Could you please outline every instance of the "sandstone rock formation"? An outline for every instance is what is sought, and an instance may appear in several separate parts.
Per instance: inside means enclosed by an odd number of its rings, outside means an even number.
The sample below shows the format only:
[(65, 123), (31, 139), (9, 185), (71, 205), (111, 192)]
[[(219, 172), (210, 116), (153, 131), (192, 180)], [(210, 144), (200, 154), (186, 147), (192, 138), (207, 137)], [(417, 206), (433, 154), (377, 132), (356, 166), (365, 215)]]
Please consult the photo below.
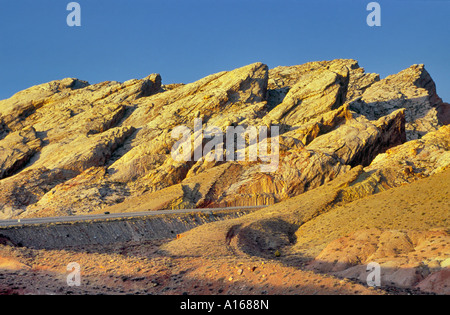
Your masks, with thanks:
[(448, 264), (450, 257), (450, 247), (448, 231), (450, 219), (450, 210), (448, 202), (450, 169), (417, 181), (412, 184), (391, 189), (387, 191), (353, 201), (346, 200), (342, 197), (351, 186), (358, 184), (360, 176), (365, 173), (362, 167), (356, 167), (349, 172), (322, 186), (272, 206), (237, 219), (205, 225), (183, 234), (183, 237), (164, 246), (162, 251), (174, 255), (194, 257), (200, 256), (223, 257), (241, 255), (257, 256), (279, 260), (286, 264), (311, 270), (366, 282), (368, 264), (375, 262), (381, 266), (381, 282), (383, 287), (390, 286), (412, 289), (419, 288), (425, 292), (448, 294)]
[[(174, 255), (223, 255), (248, 254), (281, 259), (290, 265), (313, 261), (309, 267), (319, 272), (331, 272), (344, 277), (362, 278), (362, 265), (372, 260), (389, 264), (393, 284), (434, 291), (445, 280), (448, 248), (448, 182), (450, 155), (449, 105), (438, 97), (435, 84), (423, 65), (416, 65), (383, 79), (378, 74), (366, 73), (355, 60), (339, 59), (271, 69), (261, 62), (211, 75), (192, 83), (163, 85), (160, 74), (153, 74), (143, 79), (124, 82), (104, 82), (92, 85), (85, 81), (69, 78), (32, 87), (0, 102), (0, 219), (85, 214), (104, 211), (115, 212), (259, 205), (274, 205), (244, 217), (199, 227), (163, 248)], [(259, 141), (266, 140), (268, 148), (252, 143), (251, 137), (244, 138), (246, 148), (238, 148), (235, 135), (227, 139), (227, 128), (254, 128), (259, 132), (266, 127), (267, 133), (258, 133)], [(186, 155), (187, 161), (179, 161), (171, 154), (180, 142), (171, 132), (183, 125), (189, 132), (193, 152)], [(234, 146), (222, 152), (216, 147), (206, 156), (196, 156), (208, 148), (213, 135), (203, 132), (212, 127), (221, 143), (228, 141)], [(423, 246), (432, 246), (435, 227), (444, 243), (442, 255), (426, 248), (427, 256), (420, 255)], [(258, 159), (239, 161), (228, 158), (250, 153), (253, 148), (258, 148)], [(391, 205), (393, 196), (411, 206)], [(277, 164), (269, 171), (264, 169), (274, 156)], [(365, 218), (359, 210), (368, 207), (370, 214)], [(410, 200), (401, 199), (401, 193), (411, 196)], [(444, 185), (437, 191), (434, 182)], [(364, 245), (355, 249), (360, 240)], [(423, 239), (416, 233), (426, 233)], [(390, 240), (385, 245), (380, 238)]]
[[(404, 168), (390, 169), (393, 149), (406, 153), (413, 144), (418, 151), (426, 147), (437, 162), (423, 163), (421, 157), (417, 157), (417, 166), (405, 158), (405, 153), (397, 158), (413, 168), (412, 173), (427, 176), (446, 166), (448, 146), (443, 143), (447, 130), (438, 128), (445, 122), (446, 106), (437, 95), (434, 83), (422, 65), (416, 65), (381, 81), (378, 74), (365, 73), (355, 60), (344, 59), (269, 69), (265, 64), (257, 63), (231, 71), (216, 73), (190, 84), (162, 85), (160, 74), (153, 74), (141, 80), (131, 80), (124, 83), (106, 82), (90, 85), (85, 81), (69, 78), (32, 87), (0, 102), (0, 149), (1, 173), (0, 212), (3, 218), (13, 217), (21, 213), (21, 217), (90, 213), (115, 205), (115, 211), (125, 211), (138, 198), (167, 201), (148, 205), (148, 209), (164, 208), (274, 204), (320, 186), (358, 165), (368, 166), (369, 174), (385, 159), (385, 163), (376, 170), (377, 177), (383, 168), (383, 180), (392, 187), (398, 184), (388, 180), (406, 172)], [(280, 127), (279, 163), (276, 172), (261, 172), (263, 162), (206, 161), (205, 157), (187, 162), (176, 162), (170, 153), (177, 140), (171, 137), (173, 128), (183, 125), (194, 131), (194, 119), (201, 119), (202, 127), (214, 126), (225, 132), (228, 126)], [(210, 139), (193, 135), (192, 142), (203, 149)], [(398, 146), (419, 134), (424, 137), (403, 146)], [(21, 194), (13, 187), (24, 187)], [(431, 137), (424, 136), (429, 131), (435, 132)], [(268, 144), (276, 140), (269, 135)], [(389, 160), (383, 157), (390, 154)]]
[(2, 147), (0, 147), (0, 179), (1, 179), (10, 175), (21, 169), (38, 150), (41, 146), (41, 140), (36, 137), (36, 133), (33, 127), (28, 127), (20, 131), (12, 132), (5, 137), (2, 142)]
[(309, 264), (308, 269), (325, 273), (331, 273), (337, 276), (354, 279), (365, 282), (368, 276), (367, 267), (370, 263), (377, 263), (380, 267), (381, 283), (402, 288), (419, 288), (425, 292), (439, 292), (443, 294), (450, 294), (450, 288), (444, 284), (449, 280), (448, 273), (450, 235), (442, 230), (438, 230), (423, 232), (413, 231), (405, 232), (393, 230), (382, 231), (377, 229), (368, 229), (355, 232), (348, 236), (333, 241)]

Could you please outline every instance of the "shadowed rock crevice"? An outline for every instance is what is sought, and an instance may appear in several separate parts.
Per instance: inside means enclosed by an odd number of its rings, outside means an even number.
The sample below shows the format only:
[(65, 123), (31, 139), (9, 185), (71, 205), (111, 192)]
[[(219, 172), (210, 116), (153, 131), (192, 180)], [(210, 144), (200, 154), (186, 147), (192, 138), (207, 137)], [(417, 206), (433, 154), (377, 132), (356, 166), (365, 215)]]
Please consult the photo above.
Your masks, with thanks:
[(10, 176), (14, 174), (25, 166), (28, 162), (40, 149), (42, 144), (41, 140), (37, 136), (33, 127), (29, 127), (17, 132), (11, 133), (2, 140), (0, 140), (0, 179)]

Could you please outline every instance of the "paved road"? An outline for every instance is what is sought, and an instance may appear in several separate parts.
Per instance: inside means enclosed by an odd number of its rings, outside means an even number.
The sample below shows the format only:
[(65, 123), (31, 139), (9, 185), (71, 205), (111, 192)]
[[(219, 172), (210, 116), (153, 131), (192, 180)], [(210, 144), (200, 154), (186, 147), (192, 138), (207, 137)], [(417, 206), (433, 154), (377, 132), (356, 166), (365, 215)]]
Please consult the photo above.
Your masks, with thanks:
[(264, 208), (268, 206), (249, 206), (245, 207), (212, 208), (194, 209), (166, 210), (126, 213), (120, 213), (102, 214), (88, 215), (57, 217), (35, 218), (15, 220), (0, 220), (0, 227), (19, 226), (37, 224), (62, 223), (69, 222), (77, 222), (93, 220), (121, 219), (125, 219), (155, 215), (174, 214), (178, 214), (198, 212), (202, 213), (236, 210), (251, 210)]

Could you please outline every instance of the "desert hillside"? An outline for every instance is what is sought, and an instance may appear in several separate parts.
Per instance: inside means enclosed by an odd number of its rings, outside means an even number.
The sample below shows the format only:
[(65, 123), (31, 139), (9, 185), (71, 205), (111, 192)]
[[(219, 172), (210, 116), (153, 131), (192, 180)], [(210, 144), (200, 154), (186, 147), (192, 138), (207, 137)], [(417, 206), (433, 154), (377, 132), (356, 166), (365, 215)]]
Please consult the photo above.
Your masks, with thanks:
[[(383, 267), (383, 283), (400, 288), (411, 288), (434, 293), (450, 293), (450, 210), (449, 206), (450, 144), (449, 106), (437, 94), (435, 83), (423, 65), (415, 65), (383, 79), (377, 74), (365, 72), (354, 59), (338, 59), (270, 69), (265, 64), (256, 63), (233, 70), (213, 74), (189, 84), (163, 84), (159, 73), (125, 82), (104, 82), (92, 85), (83, 80), (68, 78), (31, 87), (0, 102), (0, 219), (14, 219), (155, 210), (232, 207), (267, 205), (271, 206), (238, 218), (203, 225), (161, 245), (155, 253), (178, 260), (224, 259), (234, 258), (267, 260), (285, 269), (327, 274), (365, 282), (365, 265), (375, 261)], [(266, 135), (258, 134), (260, 142), (265, 139), (269, 146), (264, 149), (258, 144), (258, 159), (238, 161), (238, 156), (250, 156), (253, 144), (250, 136), (245, 138), (245, 148), (238, 147), (238, 138), (231, 138), (232, 150), (220, 151), (216, 145), (209, 155), (199, 154), (211, 147), (210, 136), (196, 131), (211, 128), (225, 136), (229, 127), (266, 128)], [(174, 158), (173, 150), (180, 147), (173, 133), (180, 125), (188, 132), (192, 150), (184, 161)]]
[[(0, 218), (7, 218), (86, 214), (117, 205), (116, 211), (125, 211), (141, 197), (148, 200), (147, 209), (165, 209), (275, 204), (316, 188), (359, 165), (370, 166), (370, 175), (381, 178), (374, 191), (410, 182), (421, 176), (427, 176), (448, 165), (448, 129), (439, 129), (447, 120), (446, 105), (437, 95), (435, 84), (423, 65), (416, 65), (381, 80), (379, 75), (365, 72), (355, 60), (334, 60), (270, 69), (260, 62), (231, 71), (216, 73), (189, 84), (162, 85), (160, 74), (153, 74), (143, 79), (124, 82), (104, 82), (91, 85), (85, 81), (69, 78), (32, 87), (0, 102)], [(261, 172), (262, 160), (242, 162), (215, 159), (211, 161), (202, 156), (187, 162), (174, 161), (171, 152), (177, 140), (170, 136), (175, 127), (184, 126), (193, 131), (195, 119), (200, 120), (202, 127), (213, 126), (224, 131), (230, 126), (279, 127), (279, 163), (275, 172)], [(200, 138), (192, 133), (192, 143), (204, 149), (208, 142), (206, 137)], [(378, 156), (392, 147), (392, 155)], [(403, 173), (406, 166), (411, 171), (407, 174)]]

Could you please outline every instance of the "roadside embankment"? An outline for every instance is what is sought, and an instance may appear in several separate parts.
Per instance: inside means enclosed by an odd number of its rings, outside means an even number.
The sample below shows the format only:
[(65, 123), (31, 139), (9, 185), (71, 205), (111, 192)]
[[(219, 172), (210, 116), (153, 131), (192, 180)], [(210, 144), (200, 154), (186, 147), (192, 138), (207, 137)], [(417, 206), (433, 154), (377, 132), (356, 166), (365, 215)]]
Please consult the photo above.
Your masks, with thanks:
[(213, 211), (206, 213), (197, 212), (178, 214), (150, 215), (142, 217), (132, 218), (107, 219), (99, 220), (44, 224), (28, 225), (5, 227), (0, 227), (0, 238), (6, 238), (15, 245), (43, 249), (61, 249), (73, 246), (88, 245), (105, 245), (115, 243), (134, 241), (143, 241), (159, 239), (174, 238), (179, 234), (183, 233), (197, 226), (212, 222), (240, 217), (250, 212), (249, 210), (235, 211), (237, 210), (227, 211)]

